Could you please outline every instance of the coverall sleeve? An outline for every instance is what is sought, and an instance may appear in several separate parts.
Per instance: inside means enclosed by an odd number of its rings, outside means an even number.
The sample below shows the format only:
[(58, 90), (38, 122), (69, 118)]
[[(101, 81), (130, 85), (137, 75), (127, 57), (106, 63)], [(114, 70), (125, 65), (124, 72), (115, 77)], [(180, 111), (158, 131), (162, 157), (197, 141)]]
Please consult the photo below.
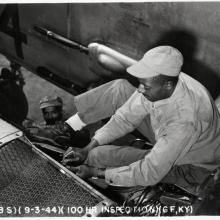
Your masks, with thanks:
[(149, 111), (144, 103), (146, 101), (143, 95), (135, 91), (133, 94), (127, 101), (123, 106), (121, 106), (111, 118), (108, 123), (98, 130), (96, 132), (94, 137), (93, 138), (97, 140), (100, 146), (101, 145), (107, 144), (128, 133), (134, 130), (142, 121)]
[(130, 186), (138, 186), (136, 185), (144, 186), (153, 185), (159, 182), (169, 171), (175, 163), (177, 159), (186, 153), (190, 148), (197, 138), (197, 133), (195, 127), (192, 123), (188, 122), (186, 123), (175, 123), (170, 125), (163, 131), (160, 132), (158, 140), (149, 154), (146, 155), (144, 159), (137, 161), (133, 163), (128, 166), (118, 167), (120, 168), (107, 169), (105, 173), (105, 179), (107, 183), (112, 183), (117, 185)]

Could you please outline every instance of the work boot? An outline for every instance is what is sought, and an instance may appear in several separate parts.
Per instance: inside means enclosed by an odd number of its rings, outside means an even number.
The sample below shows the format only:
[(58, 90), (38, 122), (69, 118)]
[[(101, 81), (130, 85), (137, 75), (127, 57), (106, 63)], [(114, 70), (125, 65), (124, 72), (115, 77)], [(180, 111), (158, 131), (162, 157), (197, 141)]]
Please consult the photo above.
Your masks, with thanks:
[(65, 123), (60, 123), (53, 125), (47, 126), (49, 125), (47, 125), (43, 127), (26, 129), (26, 134), (29, 138), (29, 139), (33, 141), (51, 144), (58, 147), (65, 149), (68, 147), (66, 146), (82, 147), (86, 146), (89, 143), (90, 139), (89, 131), (88, 131), (84, 129), (81, 131), (74, 131), (68, 124), (64, 122)]

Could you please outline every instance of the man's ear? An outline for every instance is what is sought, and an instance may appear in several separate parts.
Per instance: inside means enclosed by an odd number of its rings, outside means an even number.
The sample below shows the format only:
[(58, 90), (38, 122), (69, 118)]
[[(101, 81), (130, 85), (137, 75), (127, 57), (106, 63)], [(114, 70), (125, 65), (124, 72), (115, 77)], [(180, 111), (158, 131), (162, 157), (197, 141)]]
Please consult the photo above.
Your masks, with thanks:
[(173, 82), (172, 81), (168, 81), (164, 83), (164, 87), (166, 90), (170, 90), (173, 89)]

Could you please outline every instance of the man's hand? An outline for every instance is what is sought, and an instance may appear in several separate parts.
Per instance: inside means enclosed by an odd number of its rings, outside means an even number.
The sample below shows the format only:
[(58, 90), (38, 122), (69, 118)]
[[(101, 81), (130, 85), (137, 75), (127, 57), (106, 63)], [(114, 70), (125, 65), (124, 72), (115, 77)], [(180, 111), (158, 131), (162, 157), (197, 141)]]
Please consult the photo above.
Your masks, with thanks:
[(66, 168), (70, 170), (76, 174), (78, 176), (83, 179), (89, 178), (92, 177), (96, 175), (95, 168), (85, 165), (83, 165), (76, 167), (66, 166)]
[(88, 153), (85, 149), (78, 148), (74, 148), (70, 147), (71, 148), (68, 148), (66, 152), (65, 152), (63, 156), (62, 163), (64, 166), (67, 165), (76, 166), (80, 165), (86, 160)]
[(78, 166), (82, 164), (86, 159), (90, 150), (91, 150), (99, 145), (97, 141), (94, 139), (92, 139), (88, 145), (84, 148), (77, 148), (69, 147), (66, 152), (65, 152), (63, 156), (62, 163), (64, 166), (70, 164), (68, 165), (74, 166)]

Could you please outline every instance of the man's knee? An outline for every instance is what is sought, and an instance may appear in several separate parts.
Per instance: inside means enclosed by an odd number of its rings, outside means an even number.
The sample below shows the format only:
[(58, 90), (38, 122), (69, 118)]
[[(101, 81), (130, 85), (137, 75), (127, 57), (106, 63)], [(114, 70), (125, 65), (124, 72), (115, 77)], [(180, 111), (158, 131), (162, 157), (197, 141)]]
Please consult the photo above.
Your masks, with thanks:
[(88, 159), (93, 160), (97, 158), (99, 154), (99, 151), (97, 146), (96, 148), (95, 148), (90, 151), (89, 151), (88, 155)]
[(126, 79), (117, 79), (119, 80), (115, 80), (112, 86), (112, 87), (114, 90), (114, 100), (113, 104), (116, 104), (117, 102), (117, 107), (120, 107), (120, 105), (124, 104), (127, 100), (133, 93), (135, 91), (135, 87), (129, 83)]
[(116, 79), (118, 80), (114, 80), (113, 86), (115, 87), (113, 88), (116, 88), (120, 90), (122, 89), (123, 90), (128, 88), (132, 88), (133, 86), (129, 83), (131, 82), (127, 82), (129, 81), (125, 79)]
[(88, 165), (97, 167), (102, 168), (104, 167), (103, 161), (105, 160), (105, 155), (103, 149), (103, 147), (101, 146), (95, 148), (90, 151), (86, 160), (86, 164), (88, 164)]

